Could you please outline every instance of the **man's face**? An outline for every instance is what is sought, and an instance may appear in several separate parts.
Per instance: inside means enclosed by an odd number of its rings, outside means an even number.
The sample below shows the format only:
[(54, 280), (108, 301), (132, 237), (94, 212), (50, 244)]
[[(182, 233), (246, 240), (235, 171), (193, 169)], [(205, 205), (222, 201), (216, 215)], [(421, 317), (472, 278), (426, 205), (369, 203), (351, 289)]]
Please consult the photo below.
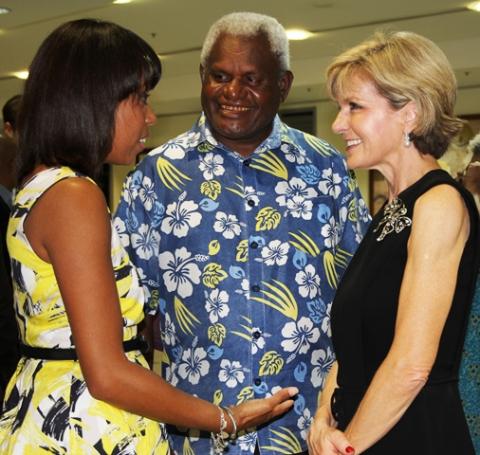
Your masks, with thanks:
[(286, 99), (293, 79), (292, 73), (288, 71), (281, 73), (277, 58), (272, 54), (267, 38), (262, 35), (248, 38), (229, 35), (221, 35), (213, 46), (205, 68), (201, 68), (202, 82), (202, 106), (209, 122), (214, 136), (220, 142), (244, 156), (251, 154), (255, 149), (271, 132), (273, 121), (281, 102)]

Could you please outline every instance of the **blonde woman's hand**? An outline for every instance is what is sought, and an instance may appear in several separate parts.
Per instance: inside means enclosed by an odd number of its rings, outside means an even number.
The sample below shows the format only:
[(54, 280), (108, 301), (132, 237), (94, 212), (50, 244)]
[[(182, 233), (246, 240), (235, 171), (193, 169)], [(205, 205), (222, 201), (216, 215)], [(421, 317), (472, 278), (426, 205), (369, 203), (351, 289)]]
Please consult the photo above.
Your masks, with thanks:
[(307, 441), (310, 455), (354, 455), (355, 451), (343, 432), (337, 429), (328, 412), (320, 408), (313, 420), (307, 437)]

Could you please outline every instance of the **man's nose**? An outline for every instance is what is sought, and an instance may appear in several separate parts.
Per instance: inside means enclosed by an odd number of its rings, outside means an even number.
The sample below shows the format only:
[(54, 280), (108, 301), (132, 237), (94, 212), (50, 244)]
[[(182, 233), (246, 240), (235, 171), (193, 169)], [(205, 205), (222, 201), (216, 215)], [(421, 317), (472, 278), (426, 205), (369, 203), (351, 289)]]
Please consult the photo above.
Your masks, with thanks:
[(235, 99), (239, 98), (241, 94), (243, 89), (243, 85), (241, 81), (235, 78), (234, 78), (226, 84), (224, 88), (225, 97), (228, 99)]

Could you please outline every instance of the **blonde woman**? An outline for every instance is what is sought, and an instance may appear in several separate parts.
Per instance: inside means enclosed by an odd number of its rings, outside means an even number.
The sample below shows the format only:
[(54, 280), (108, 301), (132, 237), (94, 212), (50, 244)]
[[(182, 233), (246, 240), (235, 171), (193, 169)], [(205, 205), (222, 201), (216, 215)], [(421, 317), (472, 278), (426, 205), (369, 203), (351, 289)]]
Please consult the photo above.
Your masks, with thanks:
[(338, 363), (331, 370), (309, 434), (310, 455), (349, 454), (474, 455), (458, 391), (458, 369), (479, 261), (479, 220), (473, 198), (436, 163), (462, 124), (453, 114), (456, 91), (455, 76), (443, 52), (431, 41), (414, 33), (398, 32), (389, 34), (379, 34), (338, 56), (327, 69), (327, 87), (340, 109), (331, 128), (345, 140), (347, 161), (350, 168), (378, 169), (388, 183), (388, 200), (377, 214), (341, 282), (332, 307), (332, 335)]

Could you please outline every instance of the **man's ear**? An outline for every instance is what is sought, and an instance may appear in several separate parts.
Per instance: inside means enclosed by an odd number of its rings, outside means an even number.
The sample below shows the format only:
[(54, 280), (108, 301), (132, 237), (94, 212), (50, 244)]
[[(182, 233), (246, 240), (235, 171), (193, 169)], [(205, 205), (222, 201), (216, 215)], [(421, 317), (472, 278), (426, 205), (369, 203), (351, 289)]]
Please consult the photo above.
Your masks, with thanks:
[(283, 103), (286, 99), (288, 95), (292, 85), (294, 77), (292, 72), (288, 70), (283, 72), (279, 80), (279, 84), (281, 95), (281, 100)]

